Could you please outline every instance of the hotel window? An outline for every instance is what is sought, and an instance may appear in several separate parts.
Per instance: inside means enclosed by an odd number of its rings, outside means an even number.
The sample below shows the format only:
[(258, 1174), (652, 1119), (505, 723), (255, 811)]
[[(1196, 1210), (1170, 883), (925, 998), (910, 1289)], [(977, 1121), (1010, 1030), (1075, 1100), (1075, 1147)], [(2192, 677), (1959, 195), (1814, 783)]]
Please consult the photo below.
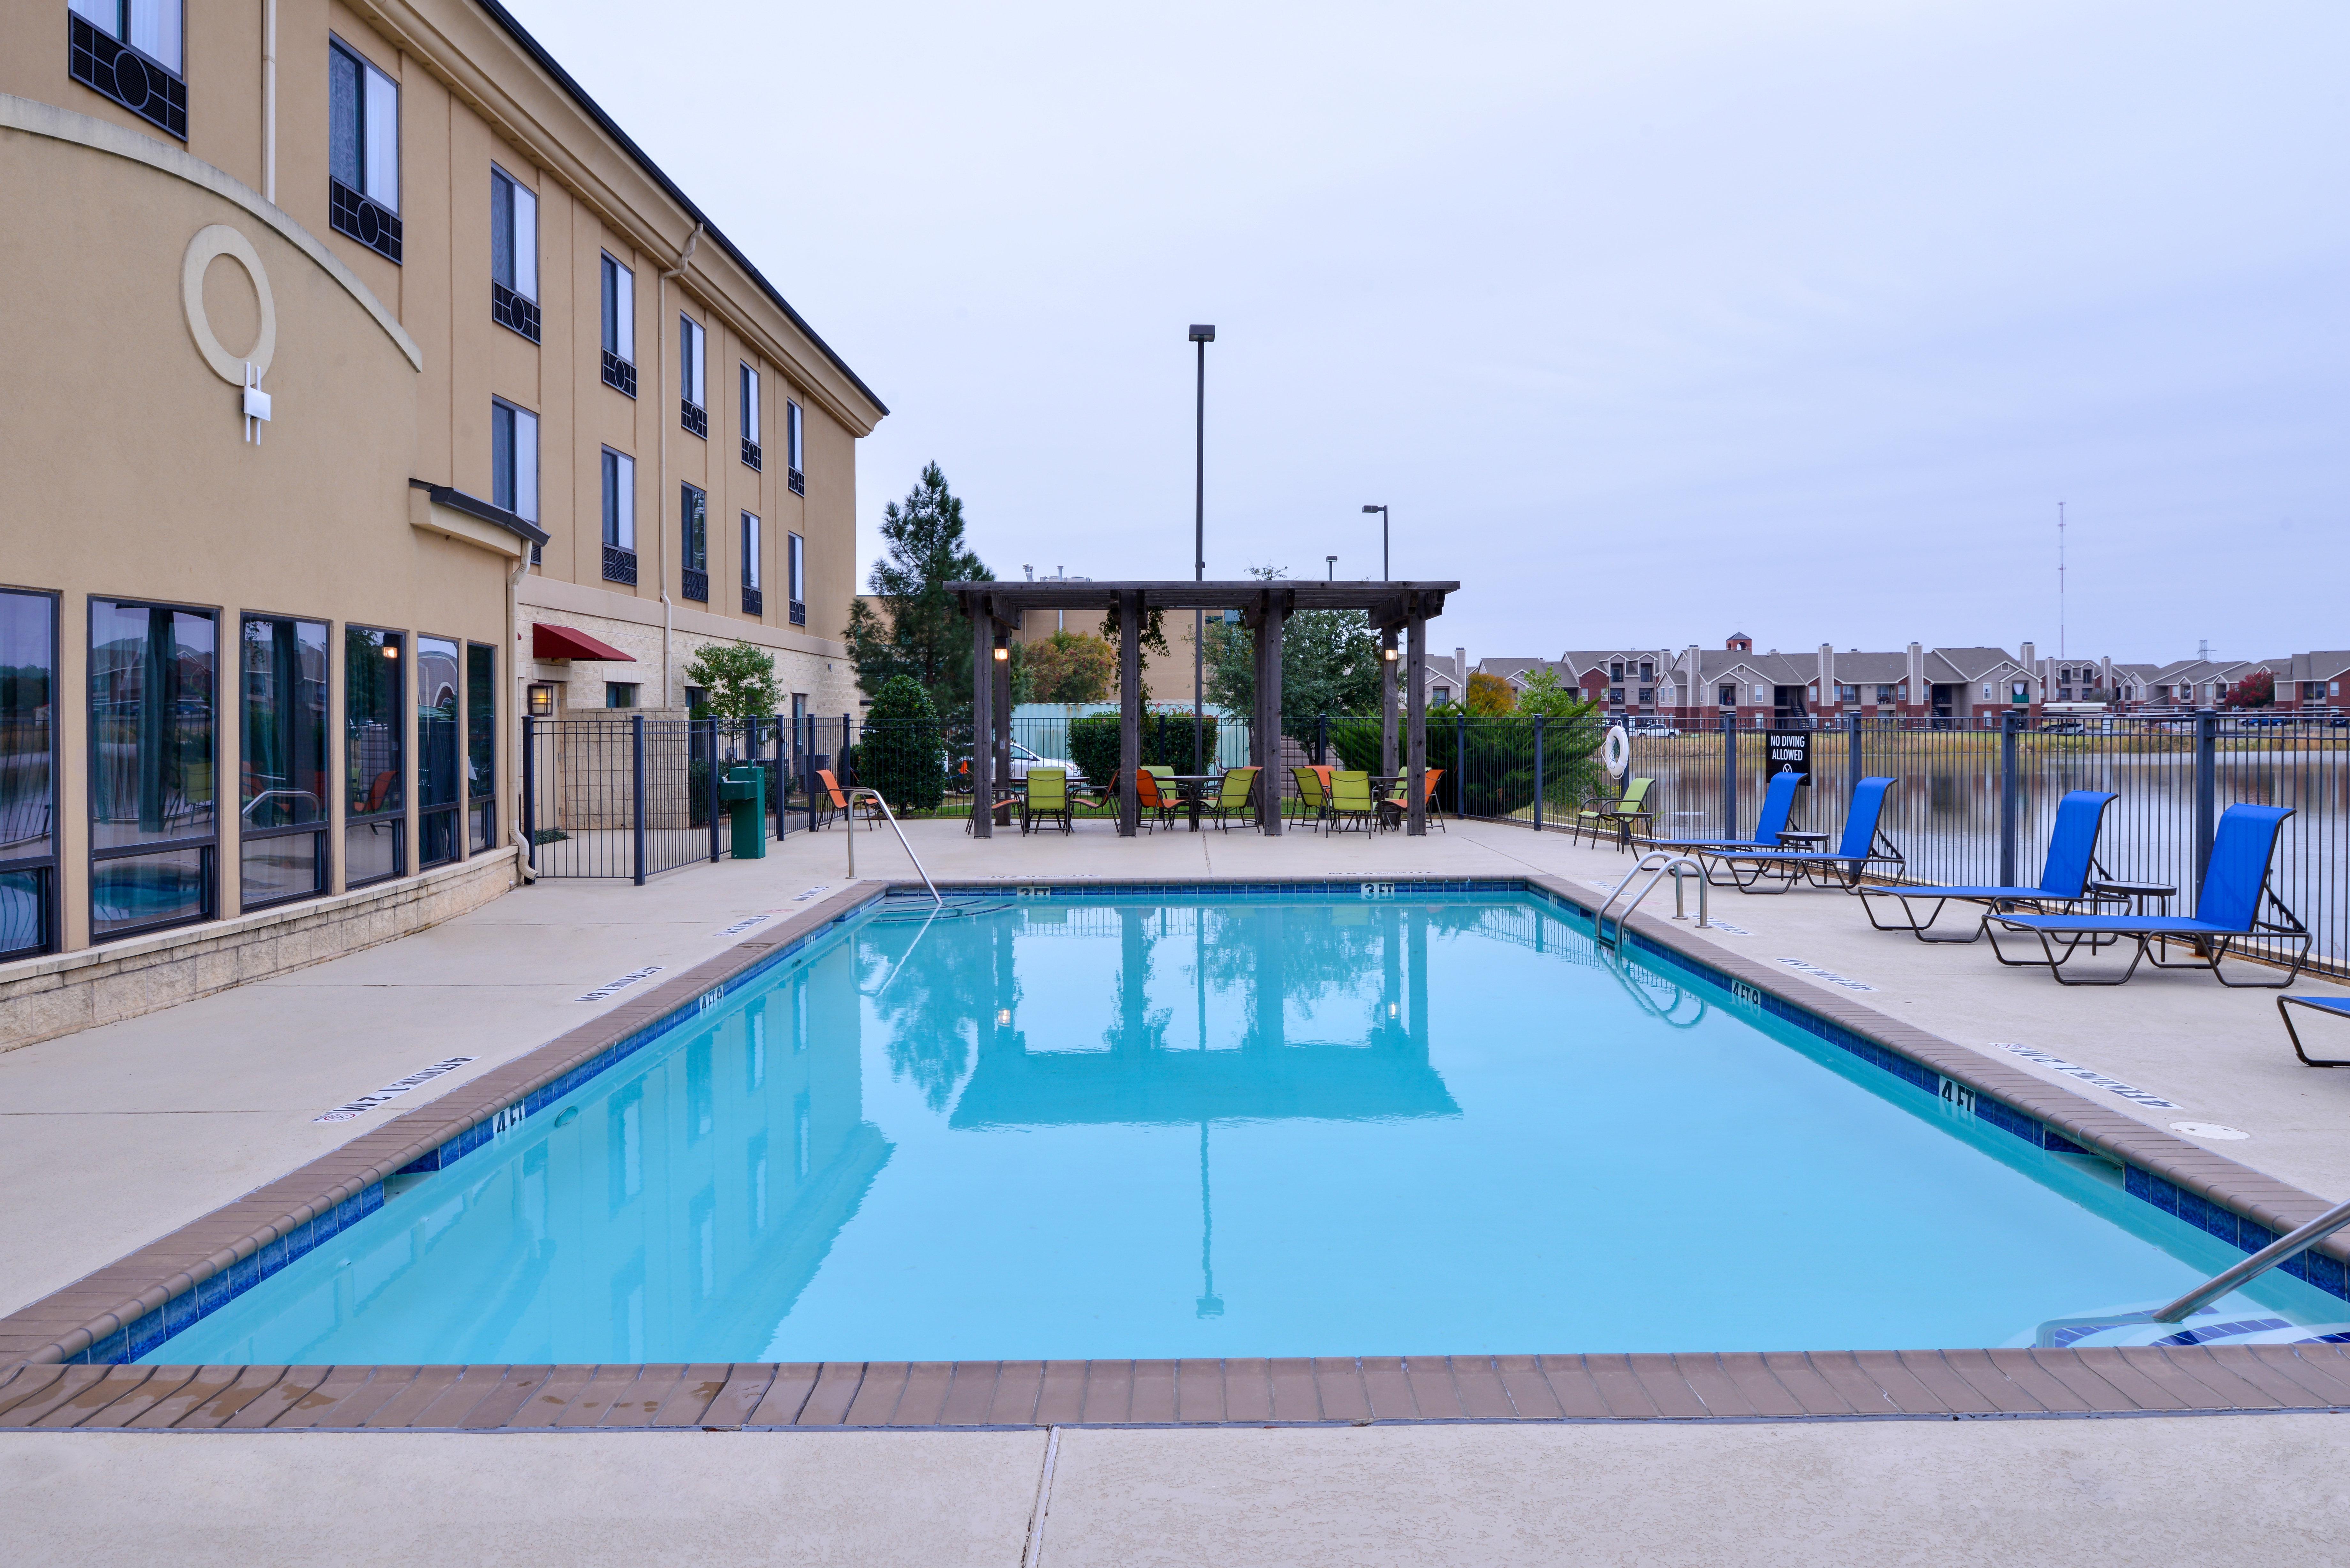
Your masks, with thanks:
[(399, 632), (350, 626), (344, 631), (345, 693), (345, 880), (347, 888), (400, 875), (405, 868), (405, 797), (403, 792), (402, 639)]
[(213, 611), (93, 597), (89, 608), (90, 919), (94, 940), (211, 918), (216, 913), (214, 854), (217, 838), (214, 710), (218, 627)]
[(339, 40), (329, 41), (330, 226), (398, 264), (402, 253), (399, 185), (399, 88), (391, 78)]
[(795, 401), (787, 400), (785, 425), (788, 488), (795, 494), (805, 494), (805, 474), (803, 416), (801, 406)]
[(601, 487), (603, 576), (606, 580), (633, 585), (639, 580), (634, 528), (634, 459), (606, 447), (601, 453)]
[(681, 579), (680, 591), (682, 597), (706, 603), (709, 597), (706, 499), (704, 492), (691, 484), (681, 484)]
[(707, 432), (705, 364), (706, 334), (704, 328), (688, 317), (681, 316), (680, 337), (681, 357), (681, 419), (682, 428), (706, 440)]
[(798, 533), (788, 533), (786, 544), (786, 581), (788, 598), (788, 618), (791, 625), (804, 627), (806, 622), (805, 556), (805, 540)]
[(637, 394), (637, 374), (634, 360), (633, 321), (633, 273), (608, 254), (600, 254), (602, 379), (607, 385), (634, 400)]
[(488, 644), (467, 643), (465, 670), (466, 688), (465, 707), (467, 796), (469, 810), (469, 853), (479, 854), (493, 848), (495, 841), (496, 746), (496, 713), (495, 649)]
[(538, 517), (538, 417), (501, 400), (494, 400), (492, 411), (493, 503), (534, 524)]
[(745, 362), (738, 365), (739, 413), (741, 423), (741, 462), (755, 471), (762, 468), (762, 451), (760, 443), (760, 388), (758, 372)]
[(421, 636), (416, 639), (419, 836), (421, 868), (456, 860), (460, 855), (460, 691), (463, 682), (460, 646), (454, 639)]
[(68, 0), (68, 67), (70, 78), (119, 103), (183, 142), (187, 140), (187, 102), (183, 54), (183, 13), (182, 0)]
[(0, 960), (53, 950), (57, 930), (57, 729), (55, 708), (57, 658), (57, 598), (44, 593), (0, 591)]
[(639, 706), (639, 683), (608, 682), (605, 688), (605, 706), (608, 709), (634, 709)]
[(744, 615), (762, 616), (764, 605), (761, 576), (761, 520), (754, 514), (745, 512), (741, 514), (742, 606)]
[(537, 303), (536, 201), (535, 193), (494, 164), (491, 171), (493, 306), (493, 319), (536, 344), (541, 338), (540, 311)]
[(328, 843), (329, 630), (326, 622), (249, 614), (243, 618), (239, 665), (241, 687), (240, 848), (240, 908), (249, 910), (284, 900), (319, 896), (330, 888)]

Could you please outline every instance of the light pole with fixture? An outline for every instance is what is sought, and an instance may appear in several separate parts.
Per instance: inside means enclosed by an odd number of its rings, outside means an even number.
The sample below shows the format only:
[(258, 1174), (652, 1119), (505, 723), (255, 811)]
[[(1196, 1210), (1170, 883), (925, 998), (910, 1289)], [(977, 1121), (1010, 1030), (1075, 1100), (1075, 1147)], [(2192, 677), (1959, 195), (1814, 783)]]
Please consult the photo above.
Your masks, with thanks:
[(1335, 563), (1338, 557), (1334, 554), (1326, 556), (1326, 560), (1328, 565), (1326, 580), (1335, 582)]
[(1392, 580), (1388, 556), (1388, 506), (1384, 504), (1366, 504), (1361, 509), (1366, 514), (1377, 513), (1382, 516), (1382, 581)]
[[(1382, 773), (1391, 775), (1397, 772), (1396, 706), (1398, 651), (1395, 634), (1391, 628), (1382, 632), (1381, 691), (1382, 751)], [(1364, 504), (1363, 514), (1378, 513), (1382, 518), (1382, 581), (1392, 581), (1388, 544), (1389, 527), (1388, 506), (1385, 504)]]
[[(1204, 348), (1215, 339), (1215, 326), (1194, 324), (1189, 327), (1189, 340), (1197, 345), (1197, 370), (1195, 420), (1195, 581), (1204, 580)], [(1203, 739), (1203, 656), (1204, 610), (1196, 606), (1194, 613), (1195, 714), (1193, 774), (1204, 773)]]

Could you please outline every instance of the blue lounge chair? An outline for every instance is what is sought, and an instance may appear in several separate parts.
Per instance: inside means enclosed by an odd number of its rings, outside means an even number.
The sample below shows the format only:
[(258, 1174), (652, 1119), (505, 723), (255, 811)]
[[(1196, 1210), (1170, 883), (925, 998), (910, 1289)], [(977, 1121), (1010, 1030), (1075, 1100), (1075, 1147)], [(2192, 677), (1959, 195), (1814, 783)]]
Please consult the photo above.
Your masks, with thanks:
[(1651, 841), (1647, 847), (1665, 850), (1739, 849), (1773, 850), (1784, 847), (1780, 836), (1789, 826), (1795, 794), (1802, 777), (1790, 771), (1773, 775), (1760, 811), (1756, 830), (1752, 838), (1696, 838)]
[(2306, 1054), (2287, 1009), (2288, 1004), (2305, 1007), (2318, 1012), (2337, 1017), (2350, 1017), (2350, 997), (2302, 997), (2280, 996), (2277, 1000), (2279, 1013), (2284, 1023), (2297, 1056), (2305, 1064), (2317, 1067), (2350, 1066), (2350, 1059), (2313, 1059)]
[[(1942, 886), (1866, 890), (1859, 894), (1873, 926), (1879, 930), (1908, 930), (1921, 941), (1932, 943), (1971, 943), (1982, 938), (1992, 911), (2025, 909), (2033, 913), (2059, 912), (2086, 900), (2092, 872), (2103, 873), (2094, 856), (2105, 813), (2116, 795), (2106, 792), (2075, 791), (2066, 794), (2058, 804), (2041, 882), (2037, 887)], [(1948, 900), (1983, 904), (1985, 912), (1976, 927), (1963, 936), (1928, 934)], [(1899, 902), (1905, 919), (1897, 925), (1879, 921), (1870, 899), (1887, 897)], [(1920, 922), (1911, 900), (1931, 900), (1934, 908)]]
[[(2310, 931), (2268, 885), (2278, 835), (2292, 808), (2235, 804), (2221, 814), (2194, 917), (1993, 913), (1990, 918), (1999, 927), (2036, 937), (2043, 951), (2042, 959), (2012, 960), (2000, 947), (1998, 930), (1991, 931), (1994, 954), (2009, 967), (2046, 967), (2061, 983), (2113, 985), (2126, 982), (2143, 961), (2163, 969), (2207, 969), (2223, 984), (2278, 990), (2293, 982), (2306, 960), (2312, 939)], [(2238, 944), (2266, 940), (2299, 944), (2285, 979), (2274, 982), (2230, 981), (2222, 971), (2221, 963)], [(2085, 943), (2093, 948), (2118, 939), (2135, 940), (2137, 950), (2127, 970), (2116, 979), (2066, 979), (2062, 967)], [(2187, 942), (2203, 956), (2197, 961), (2170, 963), (2165, 960), (2171, 942)]]
[[(1869, 865), (1881, 862), (1897, 871), (1905, 862), (1900, 851), (1880, 829), (1885, 796), (1897, 779), (1877, 775), (1861, 779), (1854, 790), (1843, 835), (1835, 850), (1825, 852), (1741, 849), (1693, 851), (1714, 886), (1733, 886), (1742, 892), (1756, 892), (1766, 877), (1779, 884), (1763, 891), (1783, 892), (1800, 877), (1807, 877), (1816, 884), (1856, 890)], [(1729, 871), (1727, 883), (1714, 876), (1717, 867)]]

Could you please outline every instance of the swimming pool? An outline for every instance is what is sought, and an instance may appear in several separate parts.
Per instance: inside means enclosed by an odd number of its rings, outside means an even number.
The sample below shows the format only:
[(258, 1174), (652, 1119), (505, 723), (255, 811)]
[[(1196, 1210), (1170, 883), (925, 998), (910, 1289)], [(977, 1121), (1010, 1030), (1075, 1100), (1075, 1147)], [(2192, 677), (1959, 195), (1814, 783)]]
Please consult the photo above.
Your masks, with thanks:
[[(1582, 914), (1535, 892), (1387, 890), (964, 898), (941, 917), (924, 899), (879, 902), (825, 939), (729, 987), (659, 1041), (434, 1172), (400, 1179), (382, 1207), (140, 1358), (185, 1364), (869, 1361), (1970, 1346), (2012, 1343), (2043, 1320), (2171, 1296), (2243, 1254), (2124, 1191), (2119, 1173), (2095, 1157), (2046, 1151), (1655, 954), (1622, 962), (1596, 950)], [(2230, 1302), (2314, 1324), (2345, 1316), (2341, 1300), (2274, 1274)]]

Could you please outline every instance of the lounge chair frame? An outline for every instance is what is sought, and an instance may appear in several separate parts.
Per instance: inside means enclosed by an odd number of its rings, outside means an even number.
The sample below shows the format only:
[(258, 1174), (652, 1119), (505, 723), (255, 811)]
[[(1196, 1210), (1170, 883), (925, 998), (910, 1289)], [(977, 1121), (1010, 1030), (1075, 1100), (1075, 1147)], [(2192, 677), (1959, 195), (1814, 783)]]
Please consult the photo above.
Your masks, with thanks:
[[(1898, 779), (1880, 776), (1863, 779), (1855, 790), (1855, 801), (1872, 784), (1880, 785), (1876, 794), (1866, 852), (1850, 855), (1843, 850), (1813, 852), (1698, 848), (1691, 851), (1712, 886), (1732, 888), (1743, 893), (1784, 893), (1801, 878), (1814, 886), (1858, 893), (1873, 866), (1891, 867), (1890, 873), (1876, 873), (1883, 879), (1896, 878), (1907, 859), (1881, 826), (1884, 797)], [(1777, 885), (1762, 887), (1766, 878)]]
[[(2090, 849), (2085, 858), (2078, 894), (2068, 894), (2046, 886), (2052, 869), (2046, 867), (2039, 888), (1943, 887), (1903, 888), (1898, 885), (1855, 888), (1874, 929), (1908, 932), (1928, 944), (1971, 944), (1984, 938), (1994, 912), (2065, 913), (2098, 901), (2092, 890), (2097, 882), (2109, 877), (2094, 852), (2106, 814), (2118, 795), (2107, 792), (2074, 791), (2058, 803), (2059, 822), (2076, 797), (2095, 797), (2095, 818), (2089, 831)], [(1981, 904), (1984, 909), (1975, 927), (1962, 935), (1932, 934), (1930, 930), (1949, 902)], [(1878, 919), (1874, 898), (1890, 898), (1899, 903), (1904, 919), (1895, 924)], [(1913, 902), (1932, 901), (1931, 911), (1920, 921)], [(2058, 847), (2052, 842), (2051, 858)]]
[(2350, 1058), (2334, 1059), (2317, 1059), (2308, 1055), (2294, 1026), (2288, 1004), (2304, 1007), (2322, 1015), (2338, 1018), (2350, 1016), (2350, 1008), (2344, 1005), (2350, 999), (2280, 996), (2276, 1000), (2277, 1007), (2296, 1055), (2303, 1064), (2314, 1067), (2350, 1066)]

